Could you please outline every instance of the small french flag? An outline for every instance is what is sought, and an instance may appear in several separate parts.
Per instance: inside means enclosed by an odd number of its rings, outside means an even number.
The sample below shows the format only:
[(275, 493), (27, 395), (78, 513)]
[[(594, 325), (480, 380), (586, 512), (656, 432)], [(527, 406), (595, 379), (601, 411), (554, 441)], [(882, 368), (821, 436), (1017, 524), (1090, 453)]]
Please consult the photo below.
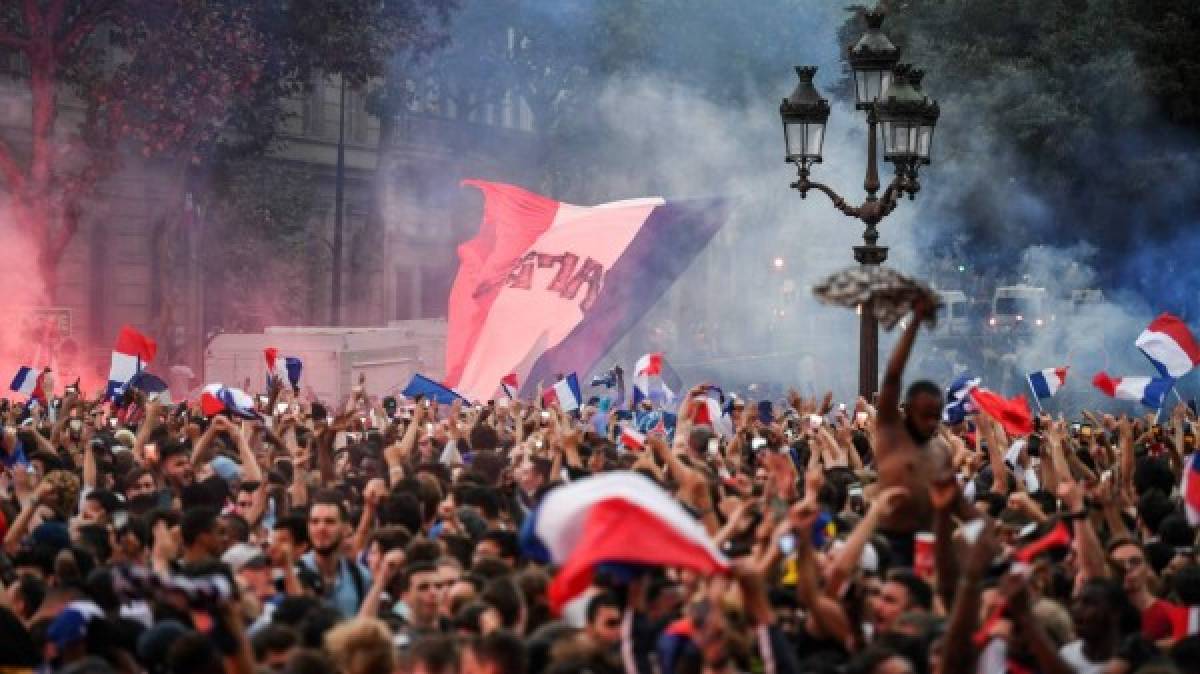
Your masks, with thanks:
[(301, 359), (294, 357), (279, 358), (279, 350), (275, 347), (269, 347), (263, 350), (267, 367), (268, 385), (270, 377), (276, 377), (282, 382), (286, 382), (294, 389), (298, 387), (303, 367)]
[(516, 399), (519, 391), (518, 375), (515, 373), (510, 373), (501, 379), (501, 389), (506, 396), (511, 399)]
[(628, 450), (638, 452), (645, 451), (646, 435), (637, 431), (628, 424), (622, 424), (620, 428), (620, 444)]
[(1052, 398), (1065, 383), (1069, 367), (1043, 369), (1028, 375), (1028, 380), (1033, 393), (1040, 399)]
[(1166, 395), (1171, 391), (1175, 382), (1173, 378), (1132, 377), (1111, 378), (1106, 372), (1099, 372), (1093, 379), (1093, 386), (1108, 396), (1121, 400), (1139, 401), (1145, 406), (1151, 409), (1161, 409)]
[(130, 326), (126, 325), (122, 327), (113, 350), (108, 383), (107, 395), (111, 398), (124, 391), (131, 379), (154, 359), (157, 348), (156, 342), (142, 334)]
[(1190, 525), (1194, 527), (1200, 524), (1200, 452), (1193, 452), (1188, 458), (1181, 485), (1181, 491), (1184, 501), (1187, 519)]
[(27, 396), (30, 398), (39, 398), (42, 376), (29, 367), (21, 366), (10, 384), (10, 390)]
[(203, 389), (200, 398), (201, 411), (206, 416), (210, 417), (223, 412), (227, 412), (231, 415), (247, 419), (259, 419), (260, 417), (255, 408), (254, 400), (250, 395), (239, 389), (228, 387), (218, 383), (206, 385)]
[(674, 400), (674, 394), (664, 379), (665, 371), (664, 357), (662, 353), (652, 353), (642, 356), (635, 364), (633, 391), (633, 401), (636, 406), (644, 399), (648, 399), (660, 406), (668, 406)]
[(1186, 324), (1179, 318), (1168, 313), (1163, 313), (1151, 322), (1134, 343), (1151, 361), (1163, 376), (1177, 379), (1187, 374), (1200, 362), (1200, 345)]
[(581, 390), (575, 373), (571, 373), (543, 393), (543, 402), (547, 406), (557, 403), (562, 410), (568, 412), (580, 409), (582, 402)]

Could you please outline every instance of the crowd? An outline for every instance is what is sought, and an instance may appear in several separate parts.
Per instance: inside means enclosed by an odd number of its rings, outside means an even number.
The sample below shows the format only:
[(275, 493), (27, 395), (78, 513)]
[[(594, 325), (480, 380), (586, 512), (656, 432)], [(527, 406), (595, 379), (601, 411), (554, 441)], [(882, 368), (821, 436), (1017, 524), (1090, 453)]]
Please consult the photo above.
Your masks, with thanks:
[[(1196, 444), (1189, 410), (1181, 406), (1161, 421), (1084, 412), (1076, 419), (1040, 417), (1030, 437), (1010, 438), (998, 421), (979, 414), (953, 426), (942, 422), (945, 393), (932, 381), (901, 382), (926, 306), (919, 305), (895, 347), (877, 400), (837, 401), (790, 394), (786, 405), (729, 397), (721, 423), (697, 424), (709, 388), (699, 385), (676, 400), (674, 427), (649, 433), (641, 449), (621, 444), (619, 424), (662, 413), (650, 401), (591, 399), (578, 412), (505, 398), (473, 404), (371, 398), (358, 389), (348, 401), (313, 401), (275, 382), (259, 400), (259, 419), (203, 415), (195, 404), (166, 405), (132, 388), (116, 403), (68, 391), (45, 404), (2, 403), (0, 504), (0, 666), (6, 671), (217, 673), (469, 674), (742, 672), (867, 674), (1200, 672), (1200, 564), (1180, 487)], [(546, 594), (556, 569), (534, 562), (520, 531), (550, 491), (610, 471), (636, 471), (674, 496), (731, 562), (729, 574), (703, 575), (675, 568), (598, 569), (584, 595), (555, 612)]]

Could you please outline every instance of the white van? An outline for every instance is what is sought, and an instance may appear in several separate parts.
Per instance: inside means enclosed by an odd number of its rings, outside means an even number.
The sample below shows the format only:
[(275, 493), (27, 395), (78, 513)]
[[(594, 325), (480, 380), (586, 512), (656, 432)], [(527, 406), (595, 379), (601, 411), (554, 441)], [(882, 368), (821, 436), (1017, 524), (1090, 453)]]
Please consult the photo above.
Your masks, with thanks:
[(993, 297), (991, 313), (987, 323), (991, 329), (999, 331), (1009, 331), (1018, 329), (1034, 330), (1042, 327), (1052, 319), (1046, 309), (1046, 289), (1024, 285), (997, 287)]
[(949, 334), (961, 335), (969, 332), (969, 303), (966, 295), (963, 291), (955, 290), (939, 290), (938, 292), (944, 304), (944, 311), (941, 317), (940, 328)]

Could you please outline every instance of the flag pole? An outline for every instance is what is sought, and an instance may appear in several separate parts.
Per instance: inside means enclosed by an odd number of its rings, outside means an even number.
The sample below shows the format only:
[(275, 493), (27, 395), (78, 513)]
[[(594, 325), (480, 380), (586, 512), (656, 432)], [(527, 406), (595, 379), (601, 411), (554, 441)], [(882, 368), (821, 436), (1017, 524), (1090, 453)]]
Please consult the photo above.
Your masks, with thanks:
[(1033, 387), (1032, 382), (1029, 376), (1030, 375), (1026, 375), (1026, 381), (1031, 393), (1036, 406), (1037, 406), (1039, 416), (1044, 414), (1040, 401), (1035, 389)]

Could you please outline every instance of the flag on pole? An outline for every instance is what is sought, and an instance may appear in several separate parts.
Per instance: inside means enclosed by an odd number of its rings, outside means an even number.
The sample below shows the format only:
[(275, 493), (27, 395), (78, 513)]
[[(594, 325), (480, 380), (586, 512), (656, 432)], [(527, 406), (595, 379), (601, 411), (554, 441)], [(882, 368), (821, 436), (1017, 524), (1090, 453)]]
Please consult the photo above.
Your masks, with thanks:
[(508, 398), (513, 399), (517, 398), (519, 391), (519, 383), (517, 373), (510, 373), (501, 379), (501, 388), (503, 392)]
[(157, 348), (156, 342), (142, 334), (132, 327), (127, 325), (121, 328), (113, 350), (106, 394), (111, 398), (123, 393), (130, 380), (154, 359)]
[(1162, 408), (1166, 396), (1172, 389), (1175, 382), (1171, 377), (1147, 377), (1143, 376), (1112, 378), (1106, 372), (1099, 372), (1093, 379), (1093, 386), (1108, 396), (1123, 400), (1138, 401), (1148, 408), (1158, 410)]
[(634, 472), (613, 472), (583, 479), (550, 491), (523, 524), (520, 539), (526, 555), (538, 561), (561, 565), (548, 590), (552, 610), (557, 612), (568, 602), (583, 593), (591, 584), (595, 568), (602, 564), (649, 565), (692, 570), (706, 576), (727, 571), (731, 564), (717, 547), (702, 524), (684, 510), (674, 498), (651, 480)]
[(590, 372), (610, 347), (636, 323), (708, 243), (726, 217), (724, 203), (717, 200), (667, 201), (659, 197), (625, 200), (588, 207), (560, 202), (512, 185), (470, 179), (462, 184), (479, 189), (485, 196), (479, 234), (458, 248), (460, 265), (449, 300), (445, 383), (472, 399), (486, 399), (496, 391), (496, 382), (512, 371), (523, 381), (549, 381), (557, 372)]
[(1047, 399), (1053, 397), (1065, 383), (1069, 367), (1058, 367), (1045, 369), (1032, 373), (1027, 376), (1031, 389), (1038, 399)]
[(1163, 377), (1177, 379), (1187, 374), (1200, 362), (1200, 345), (1186, 324), (1179, 318), (1168, 313), (1163, 313), (1151, 322), (1134, 343), (1154, 365)]
[(263, 350), (267, 368), (268, 386), (270, 378), (275, 377), (287, 384), (294, 389), (298, 387), (303, 367), (301, 359), (294, 357), (279, 358), (279, 353), (277, 347), (268, 347)]
[(580, 409), (582, 402), (581, 391), (576, 374), (572, 372), (561, 380), (557, 382), (543, 393), (543, 401), (546, 406), (557, 404), (563, 411), (568, 412)]

